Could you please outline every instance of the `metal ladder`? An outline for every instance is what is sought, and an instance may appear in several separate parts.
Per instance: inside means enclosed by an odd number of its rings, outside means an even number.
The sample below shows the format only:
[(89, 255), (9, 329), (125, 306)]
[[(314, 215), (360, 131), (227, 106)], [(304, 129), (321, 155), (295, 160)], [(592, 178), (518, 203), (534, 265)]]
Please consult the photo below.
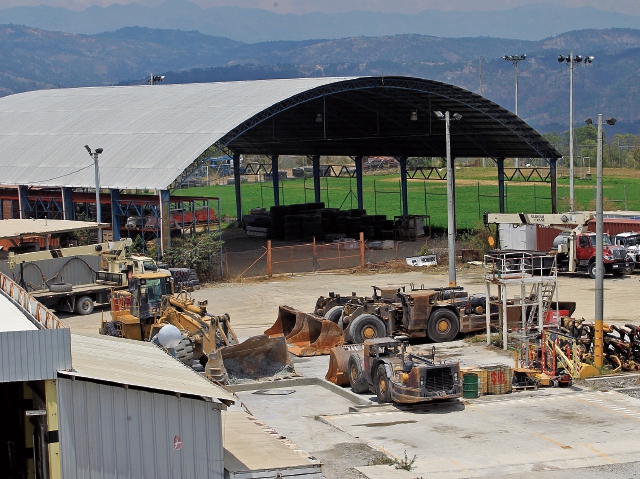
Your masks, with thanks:
[(546, 282), (538, 283), (533, 285), (530, 297), (536, 299), (535, 303), (531, 302), (531, 309), (529, 313), (528, 322), (529, 325), (538, 325), (538, 309), (537, 305), (539, 296), (542, 296), (542, 317), (544, 318), (550, 309), (550, 307), (556, 287), (555, 281)]

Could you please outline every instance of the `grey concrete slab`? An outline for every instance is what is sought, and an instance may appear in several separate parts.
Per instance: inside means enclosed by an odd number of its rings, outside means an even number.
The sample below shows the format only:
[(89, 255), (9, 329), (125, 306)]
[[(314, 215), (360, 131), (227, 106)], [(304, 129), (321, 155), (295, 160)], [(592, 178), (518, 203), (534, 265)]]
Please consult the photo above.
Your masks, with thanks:
[(395, 477), (401, 478), (424, 477), (439, 479), (470, 477), (489, 477), (545, 470), (563, 470), (569, 473), (571, 469), (637, 461), (640, 453), (640, 443), (634, 439), (640, 432), (640, 400), (614, 392), (573, 391), (567, 390), (542, 390), (537, 394), (496, 396), (470, 401), (451, 402), (414, 409), (397, 409), (324, 416), (324, 420), (341, 430), (361, 439), (399, 459), (416, 456), (414, 467), (409, 476), (388, 466), (370, 466), (357, 469), (372, 479)]

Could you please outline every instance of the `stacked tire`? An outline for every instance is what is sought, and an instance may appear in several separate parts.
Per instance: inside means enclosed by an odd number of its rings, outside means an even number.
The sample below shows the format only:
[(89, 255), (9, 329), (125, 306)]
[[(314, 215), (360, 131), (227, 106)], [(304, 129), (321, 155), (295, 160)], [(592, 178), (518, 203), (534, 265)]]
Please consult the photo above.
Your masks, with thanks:
[(320, 214), (308, 214), (302, 216), (302, 236), (305, 241), (311, 241), (314, 237), (317, 239), (323, 239), (322, 218)]
[(304, 216), (295, 214), (293, 215), (287, 215), (284, 220), (284, 241), (298, 241), (302, 240), (303, 236), (303, 222)]
[(271, 235), (273, 239), (281, 240), (285, 239), (285, 220), (286, 216), (291, 215), (291, 210), (290, 206), (273, 206), (270, 208), (271, 224)]

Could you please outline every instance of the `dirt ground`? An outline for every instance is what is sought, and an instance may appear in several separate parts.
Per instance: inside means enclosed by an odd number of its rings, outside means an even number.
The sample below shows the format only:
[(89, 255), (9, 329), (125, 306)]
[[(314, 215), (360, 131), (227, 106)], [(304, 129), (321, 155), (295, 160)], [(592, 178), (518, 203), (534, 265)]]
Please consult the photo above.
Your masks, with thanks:
[[(321, 273), (248, 281), (244, 283), (223, 283), (207, 285), (192, 293), (197, 300), (208, 300), (208, 311), (214, 314), (230, 313), (233, 328), (241, 339), (261, 333), (275, 322), (279, 305), (286, 304), (304, 311), (312, 311), (317, 297), (332, 291), (342, 294), (370, 294), (372, 285), (411, 284), (439, 287), (449, 284), (447, 270), (417, 269), (409, 272), (397, 273)], [(375, 444), (319, 420), (322, 415), (348, 413), (348, 401), (329, 395), (318, 404), (318, 393), (306, 392), (301, 387), (288, 399), (294, 402), (283, 408), (284, 399), (267, 402), (267, 396), (256, 396), (249, 393), (241, 394), (241, 398), (254, 414), (324, 463), (326, 478), (355, 479), (366, 477), (355, 467), (368, 469), (367, 476), (375, 478), (376, 468), (370, 465), (385, 463), (384, 455), (395, 442)], [(620, 278), (606, 277), (604, 285), (604, 309), (606, 322), (640, 324), (640, 311), (635, 306), (639, 275)], [(577, 309), (573, 317), (583, 317), (588, 321), (594, 320), (594, 281), (585, 276), (563, 276), (558, 281), (559, 300), (564, 301), (577, 301)], [(446, 355), (462, 355), (460, 363), (488, 364), (496, 361), (496, 351), (490, 351), (479, 345), (459, 340), (437, 348)], [(627, 463), (603, 468), (595, 467), (555, 471), (553, 477), (595, 477), (602, 473), (609, 477), (629, 477), (630, 470), (635, 475), (638, 464)], [(97, 308), (94, 313), (85, 317), (60, 314), (61, 319), (77, 334), (97, 334), (102, 315), (109, 317), (109, 308)], [(471, 293), (485, 293), (482, 266), (461, 265), (457, 275), (458, 284)], [(328, 358), (298, 358), (296, 366), (301, 374), (323, 377), (327, 368)], [(411, 479), (423, 474), (407, 473), (403, 475), (393, 467), (385, 466), (381, 468), (383, 476)], [(520, 288), (515, 286), (508, 296), (520, 295)], [(383, 415), (377, 421), (397, 423)], [(518, 477), (539, 477), (532, 472)], [(418, 451), (419, 457), (425, 458), (427, 453)], [(512, 358), (504, 356), (503, 361), (510, 362)], [(431, 348), (428, 343), (417, 347)], [(497, 293), (494, 286), (491, 293)]]

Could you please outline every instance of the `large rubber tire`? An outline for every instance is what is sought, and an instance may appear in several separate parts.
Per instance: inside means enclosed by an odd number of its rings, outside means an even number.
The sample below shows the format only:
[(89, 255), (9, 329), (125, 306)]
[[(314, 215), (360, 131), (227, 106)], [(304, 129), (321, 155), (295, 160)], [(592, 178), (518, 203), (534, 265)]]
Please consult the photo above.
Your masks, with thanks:
[(120, 331), (117, 328), (115, 322), (111, 321), (103, 323), (103, 329), (102, 334), (104, 335), (116, 337), (120, 337), (121, 335)]
[(94, 309), (94, 303), (92, 299), (88, 296), (81, 296), (76, 300), (75, 307), (75, 311), (80, 315), (87, 315), (92, 313)]
[(435, 342), (445, 342), (452, 341), (458, 335), (460, 328), (459, 319), (455, 313), (449, 309), (443, 308), (435, 311), (430, 317), (427, 329), (427, 333), (430, 339)]
[(360, 359), (358, 354), (352, 354), (349, 359), (348, 364), (348, 373), (350, 386), (354, 393), (364, 393), (369, 391), (369, 386), (368, 382), (365, 377), (361, 366)]
[(342, 306), (334, 306), (325, 313), (323, 317), (328, 320), (336, 324), (338, 324), (339, 321), (342, 315), (342, 314), (344, 307)]
[(380, 364), (377, 369), (375, 377), (375, 390), (379, 405), (382, 404), (391, 402), (391, 383), (390, 379), (387, 375), (387, 372), (384, 364)]
[(381, 338), (386, 336), (386, 328), (384, 322), (376, 316), (371, 314), (363, 314), (354, 319), (349, 326), (349, 336), (353, 343), (362, 343), (367, 339)]
[(595, 279), (596, 277), (596, 264), (597, 263), (593, 262), (588, 266), (588, 273), (591, 279)]
[(53, 283), (48, 286), (49, 291), (52, 292), (68, 292), (72, 291), (72, 285), (69, 283), (63, 283), (59, 282), (61, 283)]
[(177, 359), (186, 365), (192, 368), (194, 359), (193, 350), (193, 346), (191, 342), (188, 338), (183, 338), (174, 349), (175, 354), (175, 358)]

